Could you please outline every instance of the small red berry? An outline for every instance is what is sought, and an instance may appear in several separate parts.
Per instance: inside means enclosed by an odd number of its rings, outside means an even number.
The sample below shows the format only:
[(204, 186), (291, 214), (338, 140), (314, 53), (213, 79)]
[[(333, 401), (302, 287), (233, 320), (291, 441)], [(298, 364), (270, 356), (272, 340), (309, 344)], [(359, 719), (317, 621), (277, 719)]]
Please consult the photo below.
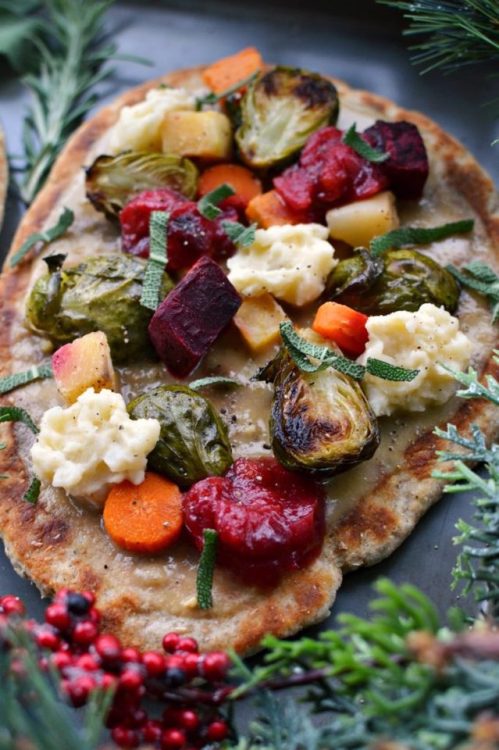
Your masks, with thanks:
[(193, 678), (199, 674), (199, 669), (201, 661), (200, 654), (188, 653), (183, 657), (183, 668), (189, 678)]
[(49, 661), (46, 657), (42, 657), (38, 660), (38, 664), (40, 668), (43, 672), (47, 671), (49, 665)]
[(80, 656), (75, 662), (75, 666), (85, 671), (97, 671), (100, 667), (100, 659), (99, 659), (92, 655), (87, 653)]
[(124, 663), (141, 663), (141, 654), (139, 650), (135, 648), (131, 647), (126, 647), (128, 648), (124, 648), (121, 654), (121, 661)]
[(136, 670), (129, 669), (125, 669), (120, 676), (118, 681), (119, 687), (123, 690), (133, 692), (137, 691), (142, 686), (143, 682), (143, 678), (141, 674)]
[(207, 680), (214, 681), (219, 681), (224, 679), (231, 664), (230, 658), (223, 652), (212, 652), (207, 654), (203, 658), (201, 668), (202, 674)]
[(51, 656), (51, 661), (58, 670), (61, 671), (72, 664), (73, 660), (70, 654), (66, 651), (61, 651), (59, 650)]
[(149, 719), (142, 728), (142, 733), (144, 741), (148, 743), (154, 744), (159, 741), (162, 735), (162, 726), (160, 721), (154, 720)]
[(11, 595), (5, 595), (0, 600), (0, 608), (6, 616), (16, 615), (23, 616), (26, 612), (25, 605), (19, 597)]
[(74, 643), (81, 645), (89, 645), (94, 642), (98, 634), (96, 626), (92, 623), (88, 621), (77, 622), (72, 632), (72, 639)]
[(186, 730), (189, 732), (193, 732), (197, 730), (200, 724), (200, 720), (196, 712), (189, 709), (185, 709), (180, 711), (178, 717), (179, 724)]
[(87, 591), (82, 592), (82, 596), (86, 598), (90, 605), (90, 607), (94, 605), (96, 600), (95, 596), (93, 592), (87, 590)]
[(115, 726), (111, 732), (111, 736), (114, 742), (119, 746), (125, 748), (135, 748), (139, 746), (140, 742), (140, 737), (139, 733), (132, 729), (121, 726)]
[(45, 612), (45, 621), (49, 624), (58, 629), (63, 631), (68, 629), (71, 624), (71, 618), (65, 606), (59, 603), (55, 603), (48, 606)]
[(198, 651), (198, 645), (197, 641), (193, 638), (189, 637), (183, 637), (178, 640), (176, 651), (184, 652), (197, 653)]
[(213, 722), (208, 726), (206, 734), (207, 738), (211, 741), (215, 742), (219, 742), (225, 739), (228, 735), (229, 730), (226, 721), (218, 720)]
[(95, 687), (96, 685), (95, 681), (89, 676), (82, 676), (73, 681), (69, 682), (67, 686), (67, 692), (71, 702), (74, 707), (78, 707), (82, 706), (87, 702), (89, 695)]
[(165, 657), (165, 665), (167, 669), (183, 669), (184, 665), (185, 657), (182, 655), (169, 655)]
[(167, 729), (162, 733), (161, 738), (161, 747), (164, 750), (180, 750), (185, 745), (186, 741), (186, 737), (185, 733), (181, 730), (171, 728), (173, 729)]
[(108, 673), (104, 673), (101, 678), (100, 685), (105, 690), (114, 688), (118, 679), (115, 676)]
[(54, 602), (59, 603), (65, 603), (67, 596), (70, 592), (70, 589), (63, 587), (57, 591), (54, 597)]
[(169, 632), (163, 637), (162, 644), (164, 650), (170, 653), (174, 653), (177, 648), (178, 643), (181, 637), (175, 632)]
[(105, 664), (119, 662), (122, 652), (121, 642), (113, 635), (104, 634), (98, 636), (95, 641), (94, 646), (97, 653), (102, 659)]
[(93, 624), (97, 626), (99, 626), (101, 621), (101, 615), (99, 611), (95, 608), (91, 608), (88, 614), (88, 617)]
[(153, 677), (158, 677), (163, 675), (165, 671), (166, 661), (164, 655), (158, 652), (152, 651), (147, 651), (142, 654), (142, 662), (146, 670), (148, 676)]
[(129, 718), (129, 722), (132, 727), (137, 728), (144, 726), (148, 719), (148, 714), (143, 708), (139, 708), (132, 712)]
[(56, 633), (49, 627), (40, 626), (35, 632), (35, 642), (40, 648), (55, 651), (60, 648), (60, 639)]

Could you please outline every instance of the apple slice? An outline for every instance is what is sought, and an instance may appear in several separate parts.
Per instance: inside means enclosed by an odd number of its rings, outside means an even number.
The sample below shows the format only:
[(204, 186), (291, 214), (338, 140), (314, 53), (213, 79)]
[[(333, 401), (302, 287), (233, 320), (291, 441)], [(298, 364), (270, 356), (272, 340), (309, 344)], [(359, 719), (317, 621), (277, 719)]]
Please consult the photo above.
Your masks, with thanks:
[(72, 404), (86, 390), (92, 386), (97, 393), (105, 388), (113, 390), (116, 388), (116, 377), (113, 366), (108, 341), (105, 333), (97, 331), (76, 339), (71, 343), (64, 345), (56, 351), (52, 357), (52, 368), (57, 388), (64, 401), (68, 404)]

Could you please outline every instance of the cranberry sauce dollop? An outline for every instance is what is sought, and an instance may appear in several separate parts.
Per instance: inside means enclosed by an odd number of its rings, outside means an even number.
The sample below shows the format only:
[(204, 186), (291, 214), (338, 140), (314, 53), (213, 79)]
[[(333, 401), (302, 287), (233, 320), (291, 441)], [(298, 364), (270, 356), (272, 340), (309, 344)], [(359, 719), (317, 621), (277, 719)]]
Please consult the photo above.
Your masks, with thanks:
[(126, 252), (146, 258), (149, 254), (149, 224), (150, 214), (154, 211), (166, 211), (170, 214), (167, 231), (167, 246), (168, 270), (174, 271), (189, 268), (203, 255), (220, 260), (233, 254), (236, 248), (225, 232), (222, 221), (237, 221), (239, 217), (238, 212), (231, 207), (226, 208), (221, 215), (214, 220), (209, 220), (200, 213), (196, 203), (170, 189), (164, 188), (143, 192), (130, 201), (122, 210), (120, 214), (122, 249)]
[(309, 563), (320, 552), (325, 532), (324, 510), (325, 506), (323, 492), (314, 482), (283, 468), (274, 458), (238, 458), (224, 477), (210, 477), (195, 483), (184, 496), (183, 503), (186, 526), (199, 550), (203, 545), (203, 530), (210, 528), (218, 532), (218, 546), (217, 561), (241, 576), (247, 581), (261, 585), (274, 585), (285, 571), (298, 569)]

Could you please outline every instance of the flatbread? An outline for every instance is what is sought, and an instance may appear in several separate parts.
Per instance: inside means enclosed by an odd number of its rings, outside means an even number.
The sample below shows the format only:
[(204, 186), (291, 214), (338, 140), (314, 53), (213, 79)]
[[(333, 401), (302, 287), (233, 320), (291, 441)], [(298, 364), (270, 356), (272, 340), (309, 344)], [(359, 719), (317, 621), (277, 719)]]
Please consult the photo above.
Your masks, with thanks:
[[(7, 474), (0, 497), (0, 528), (8, 555), (19, 573), (31, 577), (44, 594), (63, 586), (95, 591), (105, 627), (128, 643), (144, 648), (158, 648), (162, 635), (169, 630), (192, 634), (205, 650), (233, 647), (243, 654), (257, 649), (262, 636), (269, 632), (284, 637), (327, 616), (345, 571), (379, 561), (393, 551), (412, 530), (420, 517), (441, 495), (441, 483), (430, 476), (435, 464), (435, 450), (444, 445), (433, 434), (433, 426), (451, 421), (463, 430), (476, 422), (490, 439), (499, 429), (491, 403), (453, 399), (443, 407), (404, 418), (382, 420), (383, 444), (373, 458), (332, 481), (329, 488), (328, 529), (322, 553), (309, 567), (286, 575), (275, 589), (264, 590), (242, 584), (231, 572), (218, 567), (215, 574), (213, 609), (200, 611), (195, 602), (195, 574), (197, 554), (188, 543), (179, 543), (172, 552), (158, 558), (134, 557), (116, 549), (102, 529), (100, 517), (73, 505), (63, 492), (44, 487), (36, 507), (22, 500), (29, 476), (28, 452), (33, 438), (22, 425), (5, 425), (1, 437), (8, 445), (0, 454), (0, 471)], [(439, 261), (451, 261), (459, 265), (473, 257), (498, 268), (499, 224), (496, 193), (490, 179), (460, 144), (422, 114), (404, 110), (382, 97), (352, 89), (336, 80), (342, 106), (339, 128), (356, 121), (360, 130), (374, 119), (406, 119), (419, 125), (431, 159), (431, 173), (420, 208), (408, 205), (402, 209), (402, 221), (430, 226), (459, 218), (474, 217), (477, 225), (471, 240), (460, 236), (438, 244), (433, 254)], [(139, 102), (158, 79), (129, 91), (82, 126), (66, 145), (45, 186), (23, 220), (10, 251), (14, 253), (29, 234), (53, 223), (65, 204), (76, 211), (76, 221), (64, 237), (50, 246), (50, 252), (68, 252), (72, 262), (93, 254), (120, 251), (117, 231), (84, 200), (82, 164), (88, 165), (103, 149), (107, 133), (123, 105)], [(44, 269), (37, 258), (13, 270), (6, 267), (0, 281), (0, 374), (23, 370), (44, 358), (42, 343), (23, 328), (24, 301), (32, 280)], [(473, 363), (481, 372), (499, 375), (499, 369), (489, 357), (498, 340), (485, 303), (463, 292), (459, 312), (462, 328), (474, 343)], [(46, 408), (58, 402), (53, 381), (42, 381), (18, 390), (6, 400), (27, 408), (37, 422)], [(252, 445), (250, 406), (233, 405), (246, 422), (234, 428), (230, 436), (240, 443), (235, 455)], [(166, 75), (160, 82), (197, 89), (201, 82), (199, 68)], [(121, 371), (127, 397), (134, 393), (134, 381)], [(155, 385), (161, 377), (160, 366), (147, 375), (148, 384)]]
[(2, 127), (0, 125), (0, 230), (2, 226), (4, 214), (8, 183), (8, 162), (5, 147), (5, 139)]

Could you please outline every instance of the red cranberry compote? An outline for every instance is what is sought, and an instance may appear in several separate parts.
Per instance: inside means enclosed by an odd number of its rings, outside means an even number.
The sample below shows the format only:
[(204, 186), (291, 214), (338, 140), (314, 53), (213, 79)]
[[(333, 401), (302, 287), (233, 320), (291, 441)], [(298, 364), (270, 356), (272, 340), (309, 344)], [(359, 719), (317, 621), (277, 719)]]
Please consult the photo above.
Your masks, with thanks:
[(243, 576), (245, 580), (262, 585), (274, 585), (282, 573), (303, 567), (310, 562), (320, 550), (324, 535), (324, 496), (322, 490), (312, 481), (286, 470), (274, 459), (265, 457), (257, 459), (238, 458), (224, 477), (210, 477), (197, 483), (185, 494), (183, 503), (186, 526), (199, 550), (203, 545), (203, 531), (209, 528), (218, 531), (217, 561)]
[(149, 191), (145, 191), (130, 201), (121, 211), (120, 218), (122, 237), (122, 249), (126, 252), (146, 258), (149, 254), (149, 226), (150, 214), (154, 211), (167, 211), (169, 215), (167, 238), (168, 269), (172, 271), (189, 268), (202, 256), (209, 256), (218, 259), (230, 256), (235, 250), (235, 246), (225, 232), (222, 224), (224, 220), (238, 221), (238, 212), (233, 208), (228, 208), (213, 221), (206, 218), (200, 213), (195, 202), (189, 200), (175, 191), (164, 188)]

